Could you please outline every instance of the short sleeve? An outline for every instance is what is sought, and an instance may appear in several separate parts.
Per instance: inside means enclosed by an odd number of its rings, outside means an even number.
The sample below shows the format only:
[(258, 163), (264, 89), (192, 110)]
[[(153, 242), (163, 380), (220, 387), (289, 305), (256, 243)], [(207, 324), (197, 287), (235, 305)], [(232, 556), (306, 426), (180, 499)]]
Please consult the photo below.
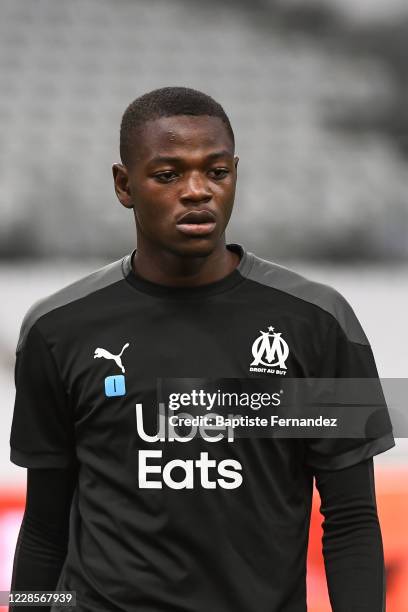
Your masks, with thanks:
[(18, 344), (15, 365), (15, 383), (16, 391), (10, 438), (10, 460), (17, 465), (29, 468), (61, 468), (69, 466), (75, 459), (75, 446), (74, 425), (70, 414), (69, 401), (53, 355), (35, 323), (24, 337), (24, 342)]
[[(352, 308), (340, 294), (337, 293), (336, 314), (330, 326), (322, 355), (322, 360), (319, 370), (319, 378), (325, 378), (325, 384), (334, 386), (335, 382), (340, 384), (335, 387), (347, 389), (347, 380), (333, 381), (333, 379), (356, 379), (351, 382), (358, 390), (363, 402), (347, 406), (347, 410), (361, 410), (365, 400), (375, 408), (365, 424), (364, 438), (356, 437), (341, 438), (330, 437), (330, 432), (325, 438), (310, 438), (305, 441), (305, 461), (311, 468), (333, 470), (351, 466), (385, 451), (395, 446), (392, 426), (371, 346)], [(350, 413), (350, 419), (360, 416)]]

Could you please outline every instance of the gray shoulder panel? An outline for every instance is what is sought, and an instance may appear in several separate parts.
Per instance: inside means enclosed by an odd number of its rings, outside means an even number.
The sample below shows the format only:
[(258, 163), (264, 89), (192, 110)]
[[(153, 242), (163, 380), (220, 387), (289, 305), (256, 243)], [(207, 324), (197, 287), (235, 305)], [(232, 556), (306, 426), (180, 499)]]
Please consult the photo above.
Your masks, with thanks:
[(362, 344), (370, 344), (352, 308), (345, 298), (335, 289), (325, 284), (313, 281), (285, 267), (261, 258), (252, 254), (253, 264), (244, 276), (259, 283), (287, 293), (295, 297), (315, 305), (332, 315), (337, 321), (350, 341)]
[(16, 353), (20, 350), (30, 329), (39, 318), (51, 311), (55, 309), (82, 298), (96, 291), (104, 288), (122, 279), (124, 276), (125, 270), (131, 255), (126, 256), (101, 268), (78, 280), (66, 286), (54, 293), (38, 300), (29, 308), (24, 317), (21, 325), (19, 339), (17, 344)]

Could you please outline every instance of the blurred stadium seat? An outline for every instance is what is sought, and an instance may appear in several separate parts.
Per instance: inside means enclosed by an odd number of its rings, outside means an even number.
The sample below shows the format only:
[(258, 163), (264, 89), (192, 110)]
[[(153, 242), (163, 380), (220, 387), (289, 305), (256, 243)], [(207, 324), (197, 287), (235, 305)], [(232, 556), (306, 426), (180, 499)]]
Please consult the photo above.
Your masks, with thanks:
[(174, 84), (197, 87), (219, 99), (230, 115), (235, 130), (240, 161), (236, 212), (230, 224), (237, 235), (256, 242), (266, 255), (346, 258), (357, 257), (400, 257), (408, 255), (406, 194), (408, 190), (406, 163), (389, 140), (379, 130), (340, 129), (345, 114), (357, 118), (392, 106), (394, 91), (392, 70), (376, 57), (357, 49), (351, 58), (347, 45), (354, 28), (339, 35), (344, 24), (333, 12), (327, 36), (311, 35), (305, 10), (292, 28), (282, 17), (283, 3), (261, 2), (223, 4), (161, 0), (146, 2), (84, 0), (63, 3), (50, 0), (2, 0), (0, 35), (0, 165), (2, 223), (0, 229), (0, 256), (41, 254), (100, 255), (107, 258), (122, 254), (121, 242), (133, 240), (133, 221), (117, 203), (111, 180), (111, 163), (119, 159), (118, 142), (120, 117), (130, 100), (155, 87)]

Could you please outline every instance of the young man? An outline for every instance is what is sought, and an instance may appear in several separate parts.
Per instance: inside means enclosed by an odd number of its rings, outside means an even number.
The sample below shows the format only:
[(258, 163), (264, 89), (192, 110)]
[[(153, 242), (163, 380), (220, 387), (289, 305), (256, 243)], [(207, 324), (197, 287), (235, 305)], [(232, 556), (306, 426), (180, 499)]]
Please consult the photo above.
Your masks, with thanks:
[[(248, 252), (242, 244), (226, 243), (225, 232), (233, 207), (238, 165), (230, 123), (222, 107), (206, 94), (187, 88), (169, 87), (147, 93), (130, 104), (122, 117), (120, 149), (122, 163), (113, 165), (115, 191), (122, 205), (134, 212), (138, 245), (131, 253), (34, 304), (23, 320), (16, 353), (16, 396), (10, 442), (12, 462), (28, 468), (27, 502), (14, 559), (12, 590), (76, 591), (76, 612), (182, 612), (304, 612), (306, 608), (306, 559), (313, 479), (319, 488), (324, 524), (323, 550), (330, 598), (334, 612), (383, 612), (385, 591), (383, 547), (376, 506), (372, 457), (395, 445), (387, 410), (370, 439), (303, 438), (251, 436), (235, 437), (231, 427), (219, 425), (216, 432), (186, 422), (184, 431), (172, 426), (171, 416), (190, 415), (191, 406), (226, 413), (236, 411), (238, 405), (223, 407), (220, 395), (257, 381), (278, 390), (285, 378), (374, 378), (378, 376), (370, 345), (350, 306), (338, 292)], [(254, 416), (255, 404), (241, 411)], [(50, 610), (67, 609), (55, 602)]]

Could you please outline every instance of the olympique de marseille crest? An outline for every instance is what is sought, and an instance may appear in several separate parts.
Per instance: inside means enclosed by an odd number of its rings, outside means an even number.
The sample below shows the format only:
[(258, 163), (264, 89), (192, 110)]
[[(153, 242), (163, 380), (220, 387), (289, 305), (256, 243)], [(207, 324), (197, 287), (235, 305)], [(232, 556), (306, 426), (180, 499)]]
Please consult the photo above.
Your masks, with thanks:
[[(269, 326), (267, 331), (260, 331), (260, 335), (255, 340), (252, 345), (252, 350), (253, 360), (250, 365), (251, 367), (251, 371), (254, 371), (253, 367), (263, 366), (269, 369), (272, 368), (278, 368), (282, 370), (288, 369), (285, 363), (289, 354), (289, 348), (287, 343), (282, 337), (281, 332), (275, 332), (274, 327)], [(278, 370), (276, 373), (280, 373)]]

